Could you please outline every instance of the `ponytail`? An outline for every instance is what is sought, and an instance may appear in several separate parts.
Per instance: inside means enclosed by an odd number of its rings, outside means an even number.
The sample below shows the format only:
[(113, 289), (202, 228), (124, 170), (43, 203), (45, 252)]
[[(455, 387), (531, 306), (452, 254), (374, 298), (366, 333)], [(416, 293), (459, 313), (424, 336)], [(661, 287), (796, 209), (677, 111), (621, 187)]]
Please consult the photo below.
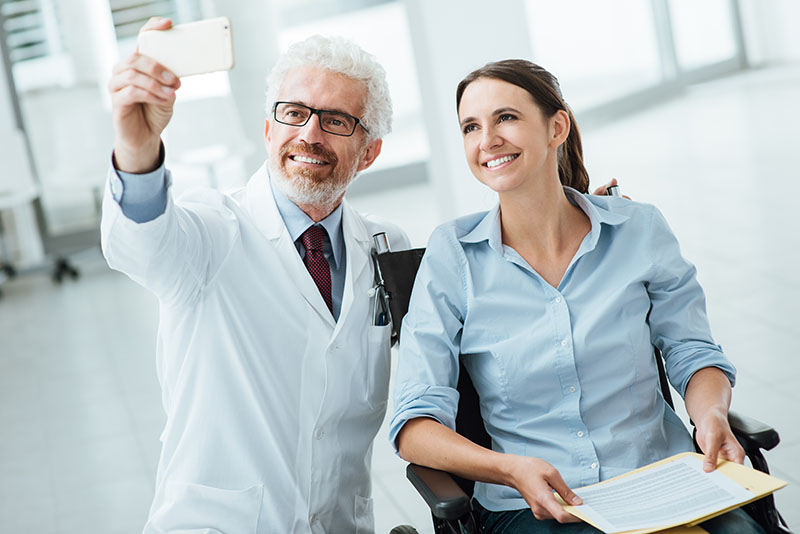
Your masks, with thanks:
[(588, 193), (589, 183), (589, 177), (583, 162), (582, 143), (580, 133), (572, 112), (570, 108), (566, 105), (566, 109), (570, 123), (570, 130), (567, 138), (563, 144), (559, 147), (558, 156), (558, 168), (559, 178), (562, 185), (570, 187), (582, 193)]

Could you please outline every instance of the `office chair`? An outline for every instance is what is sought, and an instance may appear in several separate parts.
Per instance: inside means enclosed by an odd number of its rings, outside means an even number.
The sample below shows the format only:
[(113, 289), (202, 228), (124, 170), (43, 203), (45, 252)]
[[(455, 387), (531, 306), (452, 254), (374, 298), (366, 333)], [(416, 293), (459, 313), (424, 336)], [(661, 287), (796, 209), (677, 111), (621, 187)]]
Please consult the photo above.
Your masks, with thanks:
[[(478, 534), (479, 529), (470, 504), (474, 482), (445, 472), (409, 463), (406, 475), (430, 508), (436, 534)], [(414, 280), (425, 250), (421, 248), (397, 252), (385, 252), (376, 255), (376, 281), (385, 291), (388, 296), (392, 321), (393, 339), (399, 340), (401, 321), (407, 312)], [(756, 420), (731, 411), (729, 415), (729, 423), (753, 467), (765, 473), (770, 473), (761, 449), (770, 450), (779, 443), (779, 435), (773, 428)], [(459, 381), (457, 387), (460, 395), (456, 420), (456, 431), (481, 446), (491, 449), (491, 439), (485, 429), (480, 413), (478, 395), (462, 362), (460, 366)], [(792, 534), (776, 508), (773, 496), (769, 495), (742, 508), (769, 534)], [(674, 407), (661, 355), (654, 346), (654, 356), (657, 360), (662, 395), (670, 407)]]

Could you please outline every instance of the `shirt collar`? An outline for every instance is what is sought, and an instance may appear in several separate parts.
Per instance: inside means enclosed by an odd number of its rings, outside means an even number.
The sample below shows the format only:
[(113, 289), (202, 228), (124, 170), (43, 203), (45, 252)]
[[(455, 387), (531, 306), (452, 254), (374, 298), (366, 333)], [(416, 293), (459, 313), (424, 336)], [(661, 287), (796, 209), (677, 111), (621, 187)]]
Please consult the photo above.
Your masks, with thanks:
[(483, 241), (487, 241), (491, 247), (502, 254), (502, 245), (500, 215), (500, 205), (498, 203), (489, 211), (485, 215), (472, 230), (458, 240), (465, 243), (478, 243)]
[[(293, 242), (296, 242), (307, 229), (315, 224), (312, 219), (278, 189), (270, 178), (270, 185), (276, 205)], [(340, 203), (335, 210), (319, 223), (326, 230), (331, 243), (335, 265), (337, 269), (343, 256), (344, 245), (342, 227), (342, 203)]]
[[(590, 242), (596, 244), (600, 232), (601, 224), (617, 225), (629, 220), (628, 216), (613, 212), (601, 206), (592, 203), (587, 196), (570, 187), (564, 186), (564, 190), (567, 197), (571, 202), (585, 212), (591, 221)], [(500, 206), (498, 202), (472, 230), (458, 240), (465, 243), (477, 243), (486, 240), (492, 248), (502, 254), (503, 249), (502, 244), (500, 214)]]

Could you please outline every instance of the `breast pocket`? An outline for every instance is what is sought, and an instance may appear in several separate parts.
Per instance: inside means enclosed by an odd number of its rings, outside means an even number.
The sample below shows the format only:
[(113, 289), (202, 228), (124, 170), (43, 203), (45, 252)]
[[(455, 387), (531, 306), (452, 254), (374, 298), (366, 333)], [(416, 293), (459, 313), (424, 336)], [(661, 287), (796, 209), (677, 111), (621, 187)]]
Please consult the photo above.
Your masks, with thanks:
[(385, 407), (388, 395), (389, 379), (391, 364), (390, 347), (391, 325), (380, 326), (369, 325), (367, 335), (367, 364), (365, 368), (367, 373), (366, 380), (369, 389), (367, 401), (372, 408), (381, 408)]
[(255, 485), (243, 490), (228, 490), (203, 485), (173, 481), (167, 481), (165, 489), (164, 501), (149, 521), (150, 530), (146, 528), (144, 532), (193, 534), (255, 534), (257, 528), (263, 495), (263, 485)]

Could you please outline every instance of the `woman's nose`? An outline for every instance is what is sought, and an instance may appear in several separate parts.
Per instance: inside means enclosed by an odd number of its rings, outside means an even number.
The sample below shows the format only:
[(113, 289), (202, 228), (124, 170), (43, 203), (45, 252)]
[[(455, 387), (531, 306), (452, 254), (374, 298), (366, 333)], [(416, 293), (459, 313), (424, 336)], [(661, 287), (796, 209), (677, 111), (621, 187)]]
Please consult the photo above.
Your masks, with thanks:
[(499, 136), (494, 128), (484, 128), (482, 131), (482, 135), (480, 145), (481, 150), (485, 151), (493, 149), (502, 144), (502, 138)]

